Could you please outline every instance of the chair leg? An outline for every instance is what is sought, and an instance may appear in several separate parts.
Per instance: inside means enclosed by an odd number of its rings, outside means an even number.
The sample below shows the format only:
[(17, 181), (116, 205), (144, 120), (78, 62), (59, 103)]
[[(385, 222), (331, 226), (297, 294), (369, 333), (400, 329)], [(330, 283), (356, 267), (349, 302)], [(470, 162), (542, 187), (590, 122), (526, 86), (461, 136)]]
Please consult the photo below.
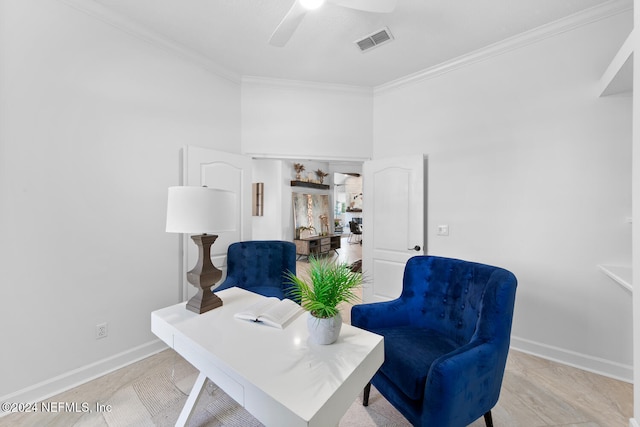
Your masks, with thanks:
[(363, 396), (363, 406), (368, 406), (369, 399), (371, 386), (371, 385), (370, 381), (365, 387), (364, 389)]
[(489, 427), (493, 427), (493, 424), (491, 411), (488, 411), (488, 412), (484, 414), (484, 418), (486, 426)]

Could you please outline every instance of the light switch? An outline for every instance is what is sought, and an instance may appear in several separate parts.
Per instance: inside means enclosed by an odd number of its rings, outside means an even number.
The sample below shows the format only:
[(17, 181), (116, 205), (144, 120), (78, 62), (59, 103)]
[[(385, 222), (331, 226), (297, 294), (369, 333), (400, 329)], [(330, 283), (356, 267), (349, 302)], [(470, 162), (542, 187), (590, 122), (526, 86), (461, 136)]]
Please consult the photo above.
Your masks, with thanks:
[(437, 235), (442, 236), (448, 236), (449, 234), (449, 226), (447, 225), (438, 225), (437, 228)]

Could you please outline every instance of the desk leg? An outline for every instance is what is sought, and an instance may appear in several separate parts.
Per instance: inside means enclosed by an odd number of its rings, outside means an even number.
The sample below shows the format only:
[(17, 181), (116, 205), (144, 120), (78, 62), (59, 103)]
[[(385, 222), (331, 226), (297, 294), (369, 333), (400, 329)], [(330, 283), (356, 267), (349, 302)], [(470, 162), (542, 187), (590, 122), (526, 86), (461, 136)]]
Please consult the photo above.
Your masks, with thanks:
[(193, 411), (203, 391), (205, 390), (207, 377), (201, 372), (200, 372), (187, 399), (178, 419), (175, 425), (182, 427), (187, 425), (193, 413)]

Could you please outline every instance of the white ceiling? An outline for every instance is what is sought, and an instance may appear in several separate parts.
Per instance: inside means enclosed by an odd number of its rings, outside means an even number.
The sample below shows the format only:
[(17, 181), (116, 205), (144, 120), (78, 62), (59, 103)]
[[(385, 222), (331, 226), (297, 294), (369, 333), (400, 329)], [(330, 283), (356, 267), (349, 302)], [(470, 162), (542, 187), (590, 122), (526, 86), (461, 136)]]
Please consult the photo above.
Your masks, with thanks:
[[(235, 74), (239, 75), (375, 87), (431, 67), (557, 20), (596, 6), (621, 1), (595, 0), (400, 0), (394, 13), (378, 14), (354, 10), (326, 3), (321, 9), (308, 13), (287, 45), (281, 48), (269, 45), (268, 41), (273, 31), (292, 5), (292, 0), (92, 0), (117, 15), (192, 51), (204, 56)], [(387, 26), (396, 40), (363, 53), (355, 46), (354, 41)]]

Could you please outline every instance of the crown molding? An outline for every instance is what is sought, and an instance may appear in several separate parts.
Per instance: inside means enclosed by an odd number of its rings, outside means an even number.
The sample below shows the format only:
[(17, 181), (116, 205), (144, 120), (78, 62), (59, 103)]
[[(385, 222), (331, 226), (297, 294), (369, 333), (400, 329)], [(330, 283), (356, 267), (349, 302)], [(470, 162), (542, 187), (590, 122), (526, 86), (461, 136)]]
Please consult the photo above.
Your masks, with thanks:
[(361, 86), (342, 84), (315, 82), (309, 81), (293, 80), (255, 76), (243, 76), (241, 80), (243, 84), (254, 84), (274, 86), (289, 88), (318, 90), (321, 91), (331, 91), (356, 93), (369, 95), (373, 95), (373, 88), (369, 86)]
[(144, 41), (191, 62), (199, 65), (208, 71), (220, 77), (240, 85), (241, 79), (239, 74), (232, 71), (211, 60), (205, 56), (163, 35), (148, 29), (133, 21), (128, 19), (123, 16), (108, 9), (96, 2), (84, 0), (57, 0), (70, 7), (88, 15)]
[(311, 155), (305, 154), (277, 154), (267, 153), (243, 152), (242, 154), (250, 157), (256, 160), (282, 160), (299, 161), (304, 160), (309, 161), (338, 163), (359, 164), (365, 161), (371, 160), (371, 157), (360, 157), (338, 156)]
[(541, 26), (496, 43), (425, 69), (374, 87), (323, 83), (254, 76), (243, 76), (224, 67), (205, 56), (183, 45), (144, 27), (94, 2), (86, 0), (58, 0), (58, 1), (146, 42), (199, 65), (216, 75), (237, 84), (245, 83), (326, 91), (346, 92), (372, 95), (433, 78), (469, 65), (486, 60), (583, 26), (633, 9), (633, 0), (612, 0), (550, 23)]
[(633, 10), (633, 0), (613, 0), (538, 27), (504, 40), (417, 72), (375, 87), (373, 92), (376, 94), (433, 78), (472, 64), (483, 61), (575, 29), (628, 11)]
[(600, 97), (625, 93), (628, 94), (633, 92), (633, 58), (635, 38), (635, 32), (633, 29), (630, 34), (616, 54), (605, 71), (599, 82), (597, 92)]

